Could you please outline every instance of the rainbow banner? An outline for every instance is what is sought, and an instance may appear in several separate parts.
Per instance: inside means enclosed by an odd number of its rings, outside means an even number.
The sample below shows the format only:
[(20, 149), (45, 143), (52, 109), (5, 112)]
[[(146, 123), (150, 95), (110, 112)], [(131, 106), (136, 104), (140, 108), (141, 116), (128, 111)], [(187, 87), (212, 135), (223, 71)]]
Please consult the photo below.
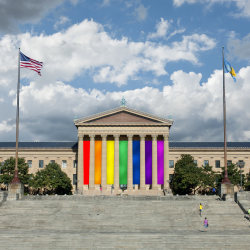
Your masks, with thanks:
[(137, 141), (133, 141), (133, 184), (140, 184), (140, 141), (139, 141), (135, 140)]
[(122, 185), (127, 185), (127, 171), (128, 153), (128, 141), (119, 141), (119, 184)]
[(145, 141), (145, 184), (150, 184), (151, 186), (152, 182), (152, 141)]
[(83, 162), (83, 172), (84, 177), (83, 184), (85, 185), (89, 185), (89, 169), (90, 163), (89, 165), (90, 161), (90, 141), (83, 141), (83, 153), (84, 157)]
[(164, 141), (157, 141), (157, 184), (161, 184), (160, 185), (164, 184)]
[(102, 141), (95, 141), (95, 184), (101, 184), (101, 172), (102, 156)]
[(114, 184), (114, 141), (107, 141), (107, 184), (110, 185)]
[[(127, 185), (127, 181), (128, 155), (128, 141), (119, 141), (119, 185)], [(133, 140), (132, 144), (133, 172), (133, 185), (140, 185), (140, 140)], [(114, 185), (114, 162), (115, 142), (112, 140), (107, 140), (107, 185)], [(94, 183), (98, 185), (102, 184), (101, 183), (102, 161), (102, 141), (95, 141), (95, 150), (94, 155), (95, 159), (94, 168)], [(164, 185), (164, 141), (157, 141), (157, 185)], [(146, 140), (145, 143), (145, 184), (150, 185), (152, 184), (152, 141)], [(86, 141), (83, 141), (83, 185), (89, 185), (90, 161), (90, 140)]]

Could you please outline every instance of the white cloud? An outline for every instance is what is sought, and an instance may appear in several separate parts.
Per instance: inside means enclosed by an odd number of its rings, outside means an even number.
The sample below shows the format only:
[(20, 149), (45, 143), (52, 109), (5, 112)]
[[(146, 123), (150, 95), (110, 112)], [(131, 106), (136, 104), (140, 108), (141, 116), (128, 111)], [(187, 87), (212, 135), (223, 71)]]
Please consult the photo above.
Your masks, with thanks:
[[(46, 85), (41, 85), (32, 81), (30, 85), (22, 87), (20, 96), (21, 116), (22, 117), (20, 134), (22, 140), (37, 140), (41, 141), (52, 140), (75, 140), (77, 135), (73, 122), (73, 118), (79, 118), (110, 109), (119, 106), (122, 95), (126, 99), (129, 107), (161, 116), (166, 118), (170, 117), (174, 119), (174, 124), (171, 130), (171, 139), (178, 141), (223, 141), (222, 91), (222, 70), (215, 70), (206, 82), (201, 83), (202, 74), (191, 72), (187, 73), (180, 70), (173, 73), (171, 76), (172, 85), (165, 85), (162, 90), (154, 87), (146, 87), (122, 92), (118, 91), (110, 92), (105, 92), (93, 89), (90, 92), (80, 88), (75, 88), (62, 82), (50, 83)], [(249, 139), (249, 134), (250, 112), (247, 108), (250, 104), (249, 98), (250, 86), (248, 82), (250, 75), (250, 66), (242, 69), (238, 72), (237, 84), (234, 83), (229, 74), (226, 75), (227, 114), (228, 134), (228, 141), (243, 141)], [(14, 127), (13, 123), (4, 121), (0, 125), (0, 137), (4, 138), (7, 134), (9, 138), (14, 138)]]
[(147, 17), (148, 13), (148, 9), (142, 4), (139, 5), (139, 6), (135, 8), (135, 14), (138, 20), (140, 21), (144, 21)]
[[(204, 34), (200, 35), (198, 34), (194, 34), (189, 36), (183, 36), (182, 41), (178, 42), (174, 42), (169, 46), (165, 45), (154, 47), (151, 43), (147, 43), (148, 47), (145, 52), (146, 56), (155, 59), (157, 67), (156, 73), (159, 75), (164, 74), (162, 62), (168, 62), (172, 61), (185, 60), (189, 61), (193, 63), (198, 63), (197, 52), (204, 51), (212, 49), (215, 47), (216, 43), (215, 41)], [(161, 62), (161, 64), (157, 66), (157, 62)], [(155, 67), (153, 63), (151, 67)]]
[(11, 124), (13, 125), (8, 124), (8, 122), (4, 120), (4, 122), (3, 120), (0, 124), (0, 134), (3, 133), (9, 132), (14, 130), (15, 126), (16, 125)]
[(54, 25), (54, 29), (57, 29), (61, 26), (65, 24), (70, 22), (70, 19), (69, 18), (65, 16), (61, 16), (57, 22), (56, 20), (56, 23)]
[(227, 4), (234, 3), (238, 9), (239, 11), (236, 15), (234, 12), (234, 15), (240, 17), (244, 16), (246, 17), (250, 17), (250, 1), (248, 0), (173, 0), (173, 2), (174, 6), (179, 7), (184, 4), (186, 3), (188, 4), (192, 4), (201, 3), (206, 5), (212, 5), (216, 3), (223, 4)]
[(110, 1), (112, 0), (103, 0), (102, 5), (103, 6), (109, 6), (110, 5)]
[(25, 23), (34, 23), (38, 21), (48, 13), (49, 11), (65, 1), (66, 0), (49, 0), (37, 1), (34, 4), (34, 0), (0, 0), (0, 30), (5, 31), (12, 31), (17, 29), (18, 25)]
[[(6, 85), (13, 84), (15, 81), (17, 67), (16, 60), (17, 48), (20, 46), (23, 53), (37, 60), (44, 62), (44, 67), (42, 70), (43, 79), (42, 80), (37, 76), (42, 82), (65, 81), (70, 81), (79, 75), (88, 71), (96, 82), (108, 82), (120, 85), (126, 84), (128, 80), (136, 78), (139, 72), (150, 72), (157, 76), (166, 74), (165, 66), (169, 62), (183, 60), (195, 63), (199, 63), (198, 57), (200, 52), (213, 49), (215, 45), (215, 41), (211, 38), (203, 34), (195, 34), (188, 36), (184, 36), (178, 41), (170, 43), (167, 45), (151, 42), (136, 42), (130, 41), (125, 37), (119, 40), (111, 37), (107, 32), (105, 32), (103, 26), (91, 20), (85, 20), (80, 23), (73, 25), (66, 30), (49, 35), (42, 34), (38, 36), (27, 33), (16, 35), (7, 35), (0, 39), (0, 55), (3, 60), (0, 61), (0, 70), (1, 76), (0, 85)], [(22, 76), (34, 79), (34, 72), (22, 68)]]
[(249, 34), (244, 37), (240, 39), (235, 37), (235, 35), (229, 39), (228, 44), (228, 50), (230, 51), (230, 55), (234, 55), (234, 57), (236, 57), (242, 60), (247, 60), (249, 63), (250, 59), (250, 34)]
[(247, 17), (250, 17), (250, 1), (248, 0), (235, 0), (233, 1), (237, 4), (236, 5), (239, 9), (240, 11), (241, 9), (241, 14), (242, 14)]
[(156, 24), (156, 32), (154, 33), (150, 33), (148, 36), (149, 39), (159, 38), (162, 37), (166, 37), (166, 35), (168, 31), (171, 24), (171, 21), (165, 20), (163, 19), (165, 18), (161, 18), (159, 23)]
[(80, 0), (70, 0), (70, 1), (73, 5), (77, 5), (79, 1)]
[(167, 38), (170, 39), (170, 38), (175, 36), (175, 35), (184, 33), (185, 31), (185, 29), (184, 28), (180, 28), (180, 29), (175, 30), (169, 34)]
[[(192, 4), (199, 2), (202, 2), (202, 0), (173, 0), (174, 5), (177, 7), (179, 7), (185, 3)], [(203, 0), (203, 2), (209, 1), (207, 0)]]
[[(42, 77), (27, 69), (21, 69), (22, 79), (26, 78), (31, 83), (27, 86), (22, 86), (20, 98), (20, 140), (74, 140), (76, 133), (73, 123), (74, 118), (84, 116), (118, 106), (123, 94), (131, 107), (160, 115), (171, 114), (178, 121), (182, 121), (181, 106), (176, 103), (179, 96), (175, 94), (181, 81), (184, 86), (188, 81), (191, 87), (193, 80), (196, 85), (194, 95), (200, 91), (199, 83), (201, 75), (192, 73), (188, 74), (176, 73), (171, 76), (174, 85), (170, 88), (171, 96), (166, 96), (167, 85), (162, 92), (156, 88), (147, 87), (123, 92), (104, 92), (93, 89), (89, 92), (80, 88), (75, 88), (66, 83), (87, 72), (96, 82), (107, 82), (119, 85), (126, 84), (129, 79), (137, 78), (141, 72), (151, 73), (157, 77), (167, 73), (165, 68), (168, 62), (183, 60), (193, 63), (199, 63), (199, 54), (203, 51), (214, 49), (215, 41), (211, 38), (203, 34), (195, 34), (188, 36), (183, 36), (177, 41), (166, 44), (151, 42), (134, 42), (125, 37), (121, 39), (116, 39), (112, 37), (104, 30), (103, 26), (91, 20), (84, 20), (83, 22), (73, 25), (65, 31), (55, 33), (50, 35), (42, 34), (38, 36), (28, 33), (23, 33), (16, 35), (5, 35), (0, 40), (0, 55), (2, 59), (0, 63), (1, 89), (0, 117), (4, 117), (1, 122), (0, 140), (15, 140), (14, 130), (15, 122), (15, 100), (17, 77), (17, 54), (19, 45), (24, 54), (43, 62)], [(173, 130), (178, 139), (188, 139), (181, 132), (178, 136), (178, 131), (182, 131), (182, 126), (177, 122)], [(189, 104), (186, 108), (186, 114), (192, 114), (196, 108)], [(189, 124), (191, 132), (193, 124)], [(175, 106), (171, 107), (174, 100)]]

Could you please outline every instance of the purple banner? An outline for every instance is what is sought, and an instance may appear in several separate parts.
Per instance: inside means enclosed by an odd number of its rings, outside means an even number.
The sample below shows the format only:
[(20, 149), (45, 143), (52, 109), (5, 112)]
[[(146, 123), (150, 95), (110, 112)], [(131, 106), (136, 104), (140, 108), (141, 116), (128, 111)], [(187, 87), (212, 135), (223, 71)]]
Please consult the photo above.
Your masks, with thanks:
[(164, 141), (157, 141), (157, 183), (160, 184), (164, 184)]
[(152, 141), (145, 141), (145, 184), (152, 184)]

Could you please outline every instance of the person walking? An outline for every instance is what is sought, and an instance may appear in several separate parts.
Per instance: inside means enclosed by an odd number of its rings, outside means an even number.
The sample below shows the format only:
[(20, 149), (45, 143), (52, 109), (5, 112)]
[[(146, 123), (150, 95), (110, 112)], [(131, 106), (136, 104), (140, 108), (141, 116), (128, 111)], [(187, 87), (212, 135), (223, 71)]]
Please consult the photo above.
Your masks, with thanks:
[(205, 216), (204, 222), (203, 225), (204, 223), (204, 228), (207, 229), (208, 227), (208, 220)]
[(200, 215), (201, 218), (203, 208), (202, 204), (200, 203), (199, 209)]

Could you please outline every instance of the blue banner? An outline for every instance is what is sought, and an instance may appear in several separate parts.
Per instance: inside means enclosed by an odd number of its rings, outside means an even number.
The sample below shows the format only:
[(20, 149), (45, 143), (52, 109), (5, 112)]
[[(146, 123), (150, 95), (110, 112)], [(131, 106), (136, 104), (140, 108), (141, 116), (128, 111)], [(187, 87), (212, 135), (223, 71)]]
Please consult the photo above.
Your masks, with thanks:
[(140, 141), (133, 141), (133, 184), (140, 184)]

